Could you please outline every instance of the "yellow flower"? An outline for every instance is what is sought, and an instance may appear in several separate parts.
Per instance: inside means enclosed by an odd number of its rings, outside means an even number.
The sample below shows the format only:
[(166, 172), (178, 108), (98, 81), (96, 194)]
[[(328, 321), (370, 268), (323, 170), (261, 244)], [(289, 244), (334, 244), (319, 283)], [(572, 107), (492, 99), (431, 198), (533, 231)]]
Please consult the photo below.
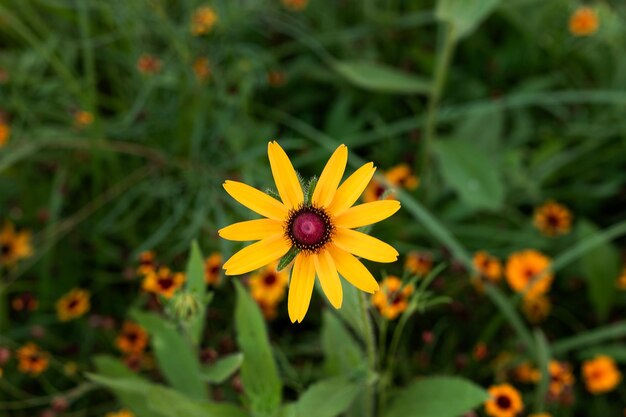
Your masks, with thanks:
[(79, 128), (83, 128), (88, 126), (92, 124), (94, 120), (94, 118), (93, 114), (87, 111), (81, 110), (79, 110), (74, 113), (74, 122), (75, 126)]
[(32, 255), (31, 238), (30, 240), (31, 235), (29, 231), (16, 232), (13, 225), (7, 221), (0, 233), (0, 266), (12, 266), (20, 260), (28, 257)]
[(534, 219), (534, 226), (542, 233), (547, 236), (555, 236), (569, 233), (571, 226), (573, 216), (567, 207), (553, 201), (548, 201), (535, 210)]
[(408, 271), (413, 275), (417, 275), (422, 276), (427, 275), (431, 271), (433, 263), (432, 255), (428, 253), (422, 252), (411, 252), (406, 256), (404, 268)]
[(161, 295), (168, 299), (172, 297), (178, 288), (179, 289), (185, 281), (185, 275), (182, 273), (174, 273), (168, 268), (163, 266), (158, 268), (158, 270), (154, 270), (146, 274), (142, 286), (143, 290), (149, 292)]
[(534, 413), (532, 414), (531, 414), (527, 417), (552, 417), (552, 415), (548, 413)]
[(372, 300), (373, 305), (379, 310), (380, 314), (389, 320), (394, 320), (403, 312), (407, 309), (410, 298), (414, 291), (413, 285), (410, 284), (403, 287), (401, 280), (394, 276), (388, 276), (383, 282), (381, 286), (381, 290), (373, 295)]
[[(537, 295), (546, 293), (550, 288), (553, 278), (553, 274), (549, 271), (550, 265), (550, 259), (541, 253), (535, 250), (531, 249), (514, 253), (508, 258), (505, 272), (507, 281), (512, 289), (517, 292), (526, 292), (526, 297), (532, 297)], [(531, 288), (528, 284), (533, 283)]]
[(157, 265), (155, 261), (155, 255), (153, 251), (145, 251), (139, 254), (139, 266), (137, 272), (141, 275), (147, 275), (155, 270)]
[(9, 125), (4, 122), (0, 122), (0, 148), (4, 147), (8, 141), (10, 136), (11, 130)]
[(601, 394), (611, 391), (620, 383), (622, 376), (614, 361), (611, 357), (604, 355), (600, 355), (593, 359), (584, 362), (582, 366), (582, 372), (585, 382), (587, 390), (593, 394)]
[(193, 14), (191, 20), (191, 31), (194, 36), (199, 36), (210, 32), (218, 20), (218, 16), (212, 8), (208, 6), (203, 6), (196, 9)]
[(252, 297), (258, 301), (262, 300), (269, 304), (276, 304), (284, 298), (285, 290), (288, 283), (288, 274), (285, 270), (279, 271), (276, 270), (277, 263), (272, 263), (253, 275), (252, 276), (249, 281)]
[(105, 417), (135, 417), (133, 413), (130, 411), (126, 409), (122, 409), (122, 410), (115, 412), (110, 412), (105, 415)]
[(565, 391), (570, 389), (574, 383), (575, 380), (570, 367), (567, 363), (560, 362), (555, 360), (551, 360), (548, 367), (550, 377), (549, 392), (553, 397), (559, 397)]
[(213, 252), (205, 261), (205, 282), (209, 285), (215, 286), (219, 284), (221, 276), (222, 258), (221, 254), (218, 252)]
[(616, 284), (617, 288), (621, 290), (626, 290), (626, 267), (624, 267), (622, 271), (620, 276), (618, 278)]
[(18, 369), (20, 372), (28, 374), (32, 376), (36, 376), (44, 372), (49, 367), (49, 355), (32, 342), (29, 342), (16, 351), (16, 355), (19, 362)]
[(375, 168), (371, 162), (362, 166), (339, 186), (347, 162), (348, 152), (346, 145), (339, 146), (326, 165), (312, 193), (310, 202), (306, 201), (297, 175), (283, 149), (275, 141), (268, 144), (269, 161), (281, 201), (245, 184), (227, 180), (223, 187), (236, 201), (267, 218), (237, 223), (219, 230), (220, 237), (237, 241), (261, 240), (237, 252), (223, 266), (227, 275), (245, 274), (275, 261), (287, 254), (291, 249), (298, 251), (292, 270), (288, 300), (288, 311), (292, 322), (303, 320), (308, 309), (316, 275), (327, 298), (335, 308), (340, 308), (343, 300), (342, 286), (338, 273), (354, 286), (366, 292), (373, 293), (378, 290), (378, 284), (372, 275), (354, 255), (378, 262), (395, 262), (399, 253), (391, 246), (375, 238), (352, 229), (378, 222), (390, 216), (401, 207), (398, 201), (380, 201), (351, 207), (359, 197), (374, 173)]
[(211, 73), (211, 69), (208, 58), (204, 57), (199, 57), (195, 59), (192, 65), (192, 68), (197, 80), (200, 82), (204, 82), (210, 77)]
[(551, 310), (551, 305), (550, 300), (546, 296), (542, 294), (538, 294), (531, 297), (524, 297), (522, 305), (522, 310), (524, 314), (529, 321), (534, 324), (540, 323), (547, 318)]
[(285, 8), (295, 11), (300, 11), (305, 10), (308, 4), (308, 0), (281, 0), (282, 3)]
[(500, 384), (502, 385), (491, 386), (488, 390), (490, 397), (485, 404), (485, 410), (487, 414), (493, 417), (514, 417), (523, 410), (524, 407), (520, 393), (515, 388), (508, 384)]
[[(399, 188), (405, 188), (411, 190), (415, 190), (419, 184), (418, 178), (414, 176), (408, 164), (399, 164), (386, 172), (384, 176), (386, 180), (392, 187)], [(364, 200), (367, 202), (371, 202), (379, 200), (387, 190), (384, 185), (375, 180), (373, 180), (364, 192)], [(391, 200), (395, 199), (395, 193), (392, 191), (387, 194), (386, 199)]]
[(499, 282), (501, 278), (502, 272), (502, 267), (500, 261), (495, 257), (491, 255), (485, 251), (479, 251), (474, 254), (473, 261), (474, 268), (478, 271), (481, 276), (492, 282)]
[(541, 374), (538, 369), (535, 368), (530, 365), (531, 364), (526, 362), (519, 365), (515, 368), (513, 372), (515, 377), (519, 382), (526, 383), (538, 383), (541, 378)]
[(11, 304), (14, 311), (26, 311), (31, 312), (37, 309), (39, 305), (37, 298), (30, 293), (29, 292), (25, 292), (13, 298)]
[(595, 10), (589, 7), (579, 7), (571, 16), (569, 22), (569, 28), (571, 35), (580, 37), (592, 35), (599, 29), (599, 18)]
[[(370, 183), (366, 189), (363, 198), (365, 202), (374, 202), (380, 200), (387, 190), (380, 182), (374, 179)], [(385, 198), (387, 200), (393, 200), (395, 196), (393, 193), (389, 193)]]
[(158, 58), (152, 55), (144, 53), (138, 58), (136, 66), (138, 71), (142, 74), (147, 75), (152, 75), (156, 74), (161, 71), (162, 65), (162, 61)]
[(56, 304), (57, 316), (60, 321), (67, 321), (83, 316), (90, 308), (90, 295), (89, 291), (78, 288), (75, 288), (59, 299)]
[(148, 335), (141, 325), (128, 321), (123, 324), (122, 329), (116, 339), (117, 348), (122, 352), (127, 354), (138, 353), (142, 352), (146, 348), (148, 341)]

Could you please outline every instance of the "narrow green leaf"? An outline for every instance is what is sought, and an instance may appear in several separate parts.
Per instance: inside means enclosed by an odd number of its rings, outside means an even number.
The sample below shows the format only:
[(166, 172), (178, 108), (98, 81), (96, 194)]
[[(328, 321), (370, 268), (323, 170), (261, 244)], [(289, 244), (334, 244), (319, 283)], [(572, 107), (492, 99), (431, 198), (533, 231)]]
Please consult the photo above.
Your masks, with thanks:
[(621, 364), (626, 364), (626, 346), (618, 344), (608, 345), (598, 346), (586, 349), (578, 353), (578, 359), (583, 360), (591, 359), (597, 356), (601, 355), (605, 355), (613, 358), (617, 362)]
[(430, 81), (412, 74), (406, 73), (388, 66), (372, 62), (360, 61), (334, 61), (333, 64), (335, 71), (356, 86), (367, 90), (386, 93), (407, 94), (426, 94), (430, 92), (431, 86)]
[(203, 368), (202, 373), (204, 380), (208, 382), (218, 384), (223, 382), (237, 371), (243, 363), (244, 357), (242, 353), (235, 353), (221, 358), (213, 364), (210, 365)]
[(305, 199), (305, 204), (311, 204), (312, 198), (318, 179), (316, 176), (312, 176), (314, 177), (311, 177), (306, 186)]
[(536, 344), (535, 350), (537, 354), (537, 366), (541, 374), (541, 379), (537, 385), (535, 395), (535, 412), (540, 413), (544, 411), (544, 404), (550, 382), (549, 364), (550, 360), (550, 351), (548, 342), (544, 334), (540, 329), (536, 329), (534, 333), (534, 337)]
[(287, 267), (295, 258), (300, 252), (300, 251), (297, 247), (293, 246), (292, 246), (287, 253), (287, 254), (282, 257), (279, 261), (277, 267), (277, 271), (280, 271)]
[(250, 407), (254, 416), (272, 416), (281, 405), (282, 385), (275, 360), (273, 356), (264, 319), (257, 305), (251, 298), (243, 286), (239, 282), (234, 281), (237, 294), (237, 300), (235, 312), (235, 321), (237, 332), (237, 342), (244, 355), (244, 359), (241, 369), (241, 376), (245, 392), (250, 401)]
[(437, 18), (451, 24), (455, 29), (456, 37), (460, 39), (472, 33), (480, 24), (484, 19), (488, 17), (499, 4), (501, 0), (439, 0), (437, 4), (436, 13)]
[(476, 112), (470, 113), (459, 122), (454, 131), (453, 137), (460, 140), (469, 141), (481, 151), (496, 157), (501, 145), (501, 141), (504, 129), (504, 112), (502, 107), (494, 107), (481, 112)]
[(457, 417), (466, 413), (477, 407), (487, 400), (488, 394), (482, 388), (467, 380), (456, 377), (426, 377), (418, 380), (399, 392), (387, 410), (383, 413), (383, 417), (405, 417), (409, 416), (430, 417)]
[(554, 355), (562, 355), (576, 349), (595, 345), (608, 340), (626, 337), (626, 322), (623, 321), (618, 323), (613, 324), (581, 333), (569, 338), (563, 339), (557, 342), (552, 343), (552, 351)]
[(352, 377), (344, 376), (340, 376), (320, 381), (314, 384), (307, 389), (293, 406), (294, 407), (291, 411), (293, 417), (335, 417), (346, 411), (354, 401), (365, 385), (365, 373), (363, 373), (361, 378), (356, 379)]
[(353, 371), (359, 367), (365, 366), (363, 361), (364, 353), (352, 336), (338, 318), (328, 310), (324, 310), (322, 319), (321, 341), (325, 359), (325, 369), (328, 375), (339, 375), (346, 374)]
[(207, 287), (205, 279), (204, 262), (203, 256), (197, 241), (193, 240), (191, 248), (191, 252), (188, 261), (186, 271), (186, 289), (199, 300), (201, 300), (201, 305), (199, 311), (189, 324), (189, 332), (195, 346), (199, 345), (200, 339), (203, 331), (205, 320), (205, 314), (208, 302), (205, 304)]

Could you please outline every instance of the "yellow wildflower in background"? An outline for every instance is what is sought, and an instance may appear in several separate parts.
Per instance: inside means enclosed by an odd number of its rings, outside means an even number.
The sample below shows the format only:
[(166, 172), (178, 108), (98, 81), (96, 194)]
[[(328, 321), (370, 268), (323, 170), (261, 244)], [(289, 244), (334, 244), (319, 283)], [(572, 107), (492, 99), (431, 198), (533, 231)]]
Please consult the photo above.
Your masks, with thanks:
[(200, 82), (204, 82), (210, 77), (211, 73), (211, 69), (208, 58), (204, 57), (198, 57), (193, 61), (192, 68), (197, 80)]
[(516, 379), (520, 382), (525, 383), (538, 383), (541, 378), (541, 374), (538, 369), (535, 368), (527, 362), (526, 362), (519, 365), (514, 369), (513, 374)]
[(133, 413), (130, 411), (126, 409), (122, 409), (122, 410), (115, 412), (110, 412), (105, 415), (105, 417), (135, 417)]
[(485, 410), (488, 415), (494, 417), (514, 417), (523, 410), (524, 407), (520, 393), (512, 386), (508, 384), (502, 384), (490, 387), (488, 391), (490, 398), (485, 403)]
[(127, 354), (140, 353), (146, 348), (148, 341), (148, 335), (144, 328), (134, 322), (126, 321), (123, 326), (116, 339), (116, 347), (122, 352)]
[(414, 252), (407, 254), (404, 267), (412, 275), (417, 275), (422, 276), (427, 275), (431, 271), (433, 263), (432, 255), (428, 253), (424, 252)]
[(267, 72), (267, 80), (268, 84), (272, 87), (280, 87), (286, 84), (286, 75), (284, 71), (274, 70)]
[(553, 397), (558, 397), (566, 391), (570, 390), (574, 383), (575, 379), (572, 373), (571, 366), (567, 363), (551, 360), (549, 363), (548, 368), (550, 379), (549, 392)]
[(79, 110), (75, 112), (74, 113), (74, 125), (78, 128), (83, 128), (89, 126), (93, 123), (94, 119), (94, 117), (92, 113), (84, 110)]
[(584, 362), (582, 366), (582, 372), (586, 387), (589, 392), (593, 394), (602, 394), (613, 390), (620, 382), (622, 378), (621, 373), (617, 367), (615, 361), (611, 357), (604, 355), (600, 355), (593, 359)]
[(142, 287), (145, 291), (161, 295), (168, 299), (172, 297), (177, 290), (182, 286), (185, 281), (185, 274), (178, 272), (174, 274), (169, 268), (162, 266), (157, 269), (147, 273), (143, 281)]
[(303, 11), (308, 5), (308, 0), (281, 0), (282, 3), (285, 8), (295, 11)]
[(573, 216), (567, 207), (553, 201), (548, 201), (535, 210), (534, 219), (534, 226), (542, 233), (547, 236), (555, 236), (569, 233), (571, 226)]
[[(405, 188), (409, 190), (415, 190), (419, 184), (419, 179), (415, 176), (413, 174), (408, 164), (403, 163), (393, 167), (384, 174), (386, 180), (392, 188)], [(376, 180), (373, 180), (364, 192), (364, 201), (369, 202), (380, 200), (387, 190), (385, 186)], [(393, 191), (390, 191), (384, 199), (395, 199), (395, 195)]]
[(11, 305), (14, 311), (26, 311), (31, 312), (37, 309), (39, 305), (37, 298), (30, 293), (26, 292), (17, 296), (12, 299)]
[(0, 121), (0, 148), (4, 147), (8, 141), (10, 136), (11, 130), (9, 125), (2, 121)]
[(205, 261), (205, 282), (209, 285), (217, 286), (219, 283), (221, 276), (222, 260), (223, 262), (222, 255), (218, 252), (213, 252)]
[(378, 201), (352, 207), (373, 175), (375, 168), (371, 162), (362, 166), (339, 186), (345, 170), (349, 151), (345, 145), (339, 146), (330, 158), (316, 184), (309, 202), (305, 202), (303, 190), (296, 173), (286, 153), (275, 141), (268, 144), (268, 154), (272, 172), (282, 202), (248, 185), (233, 181), (226, 181), (223, 188), (238, 202), (266, 218), (237, 223), (219, 230), (220, 237), (237, 241), (259, 241), (237, 252), (223, 266), (227, 275), (240, 275), (262, 267), (279, 259), (292, 250), (299, 250), (292, 269), (288, 300), (288, 311), (292, 322), (303, 320), (308, 309), (316, 274), (320, 281), (323, 292), (335, 308), (340, 308), (343, 300), (342, 285), (339, 278), (339, 273), (353, 285), (366, 292), (373, 293), (378, 290), (378, 284), (370, 272), (354, 255), (378, 262), (395, 262), (399, 253), (391, 246), (375, 238), (352, 229), (376, 223), (394, 214), (401, 207), (398, 201)]
[(153, 75), (159, 73), (162, 67), (162, 61), (158, 58), (150, 54), (144, 53), (138, 58), (136, 66), (138, 71), (142, 74), (147, 75)]
[(44, 372), (49, 367), (49, 355), (44, 351), (39, 348), (36, 344), (30, 342), (27, 343), (16, 351), (16, 356), (18, 360), (18, 370), (23, 373), (28, 374), (32, 376), (36, 376)]
[(626, 267), (624, 267), (620, 275), (617, 280), (616, 285), (618, 289), (622, 290), (626, 290)]
[(155, 253), (152, 251), (144, 251), (139, 254), (139, 266), (137, 272), (141, 275), (146, 275), (149, 273), (154, 272), (157, 266), (155, 259)]
[(74, 288), (69, 292), (57, 301), (56, 306), (57, 316), (60, 321), (67, 321), (83, 316), (90, 308), (90, 292), (86, 290), (78, 288)]
[(485, 251), (479, 251), (474, 254), (473, 261), (473, 265), (476, 270), (480, 275), (482, 277), (486, 278), (487, 280), (495, 283), (500, 281), (502, 273), (502, 266), (499, 260)]
[(277, 263), (272, 263), (253, 275), (249, 280), (249, 284), (252, 296), (256, 301), (263, 300), (270, 304), (275, 304), (279, 302), (283, 299), (288, 281), (288, 274), (285, 270), (279, 271), (276, 270)]
[[(526, 297), (532, 297), (537, 295), (546, 293), (550, 288), (553, 278), (553, 274), (549, 271), (550, 265), (550, 259), (538, 251), (530, 249), (514, 253), (508, 258), (505, 271), (507, 282), (514, 291), (519, 292), (526, 292)], [(532, 287), (528, 286), (532, 283)]]
[(552, 417), (552, 415), (548, 413), (534, 413), (532, 414), (531, 414), (527, 417)]
[(211, 31), (214, 26), (218, 21), (218, 17), (214, 9), (209, 6), (203, 6), (196, 9), (193, 14), (191, 20), (191, 31), (194, 36), (198, 36), (203, 35)]
[(398, 278), (394, 276), (388, 276), (382, 283), (381, 290), (374, 294), (372, 298), (373, 305), (377, 308), (381, 315), (389, 320), (394, 320), (407, 309), (410, 298), (414, 291), (414, 287), (410, 284), (405, 286), (402, 285), (402, 281)]
[(0, 232), (0, 266), (12, 266), (19, 261), (32, 255), (31, 239), (31, 235), (30, 231), (23, 231), (17, 232), (12, 223), (6, 222)]
[(551, 310), (551, 305), (550, 301), (547, 296), (542, 294), (538, 294), (531, 297), (524, 297), (522, 305), (522, 310), (528, 321), (534, 324), (537, 324), (545, 320), (548, 316)]
[(599, 29), (599, 17), (595, 10), (589, 7), (579, 7), (571, 16), (569, 22), (569, 28), (571, 35), (580, 37), (592, 35)]

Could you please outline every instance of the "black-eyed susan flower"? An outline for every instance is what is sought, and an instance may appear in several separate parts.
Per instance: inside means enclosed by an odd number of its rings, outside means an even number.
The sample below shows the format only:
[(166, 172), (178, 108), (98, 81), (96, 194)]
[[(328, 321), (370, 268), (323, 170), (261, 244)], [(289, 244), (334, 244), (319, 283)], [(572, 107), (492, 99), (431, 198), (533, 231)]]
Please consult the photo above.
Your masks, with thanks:
[(34, 311), (38, 308), (39, 304), (37, 299), (34, 295), (29, 292), (25, 292), (13, 298), (11, 302), (11, 305), (14, 311), (18, 311), (19, 312), (23, 311), (30, 312)]
[(479, 251), (474, 254), (473, 261), (473, 265), (477, 272), (484, 278), (491, 282), (499, 282), (501, 278), (502, 272), (502, 266), (499, 260), (485, 251)]
[(303, 11), (308, 6), (309, 0), (281, 0), (282, 3), (284, 7), (290, 10), (295, 11)]
[(569, 30), (572, 35), (578, 37), (589, 36), (595, 33), (599, 27), (599, 17), (596, 11), (589, 7), (579, 7), (571, 16), (569, 20)]
[(551, 396), (557, 398), (570, 391), (575, 381), (570, 365), (564, 362), (553, 360), (551, 360), (548, 365), (548, 370), (550, 378), (549, 387), (548, 391)]
[(415, 275), (422, 276), (427, 275), (431, 271), (433, 264), (433, 258), (431, 254), (426, 252), (410, 252), (405, 259), (405, 263), (404, 267), (411, 275)]
[(158, 269), (148, 273), (143, 280), (142, 287), (144, 291), (162, 295), (166, 298), (171, 298), (178, 289), (182, 286), (185, 281), (185, 274), (178, 272), (172, 272), (168, 267), (160, 266)]
[(585, 384), (588, 391), (593, 394), (600, 394), (612, 391), (620, 383), (622, 376), (613, 358), (605, 355), (601, 355), (589, 360), (585, 361), (582, 366), (582, 372)]
[(534, 324), (537, 324), (545, 320), (548, 316), (551, 310), (552, 305), (549, 299), (546, 295), (542, 294), (538, 294), (533, 296), (528, 297), (524, 297), (522, 304), (522, 310), (524, 314), (528, 321)]
[(543, 234), (547, 236), (555, 236), (569, 233), (572, 221), (572, 214), (566, 206), (552, 201), (548, 201), (536, 209), (534, 215), (534, 226)]
[(524, 409), (523, 402), (520, 393), (512, 386), (508, 384), (502, 384), (489, 387), (488, 392), (490, 397), (485, 404), (485, 410), (487, 414), (493, 417), (514, 417)]
[(221, 271), (222, 267), (222, 255), (218, 252), (213, 252), (205, 261), (205, 281), (208, 285), (217, 286), (220, 281), (222, 273)]
[(140, 353), (147, 347), (148, 339), (148, 335), (144, 328), (134, 322), (126, 321), (123, 325), (121, 330), (116, 337), (116, 347), (122, 352), (126, 354)]
[(210, 77), (211, 73), (211, 69), (210, 64), (208, 58), (204, 57), (198, 57), (193, 61), (192, 67), (194, 74), (198, 82), (205, 82)]
[(162, 61), (158, 58), (150, 54), (144, 53), (138, 59), (136, 65), (137, 70), (144, 75), (153, 75), (159, 73), (162, 67)]
[(71, 290), (57, 301), (56, 306), (57, 316), (60, 321), (67, 321), (75, 319), (85, 314), (90, 308), (90, 292), (86, 290), (78, 288), (75, 288)]
[(11, 131), (10, 126), (6, 123), (2, 121), (0, 121), (0, 148), (4, 147), (8, 141), (10, 136)]
[(618, 289), (622, 290), (626, 290), (626, 267), (624, 267), (621, 273), (616, 282), (616, 285)]
[(354, 255), (378, 262), (395, 262), (399, 253), (391, 246), (375, 238), (353, 229), (378, 222), (390, 216), (401, 207), (398, 201), (381, 201), (353, 206), (373, 175), (375, 168), (371, 162), (362, 166), (339, 186), (347, 163), (348, 151), (346, 145), (339, 146), (329, 160), (311, 193), (307, 189), (306, 198), (297, 175), (283, 149), (275, 141), (268, 144), (269, 161), (281, 201), (245, 184), (227, 180), (223, 187), (236, 201), (267, 218), (237, 223), (219, 230), (220, 237), (237, 241), (261, 240), (237, 252), (223, 265), (227, 275), (245, 274), (275, 261), (290, 252), (297, 253), (292, 270), (288, 299), (288, 312), (291, 320), (301, 322), (308, 310), (316, 273), (320, 281), (323, 292), (335, 308), (341, 308), (343, 295), (339, 274), (356, 287), (366, 292), (372, 293), (378, 290), (378, 284), (373, 276)]
[(531, 414), (527, 417), (552, 417), (552, 415), (548, 413), (534, 413), (532, 414)]
[(263, 301), (269, 304), (276, 304), (281, 301), (284, 297), (288, 281), (288, 274), (285, 270), (277, 271), (277, 263), (272, 263), (251, 276), (249, 284), (252, 297), (257, 301)]
[(528, 362), (524, 362), (516, 367), (513, 371), (513, 375), (517, 381), (528, 384), (533, 383), (538, 383), (541, 378), (541, 374), (538, 369), (534, 367)]
[(191, 31), (194, 36), (198, 36), (203, 35), (209, 33), (218, 21), (218, 17), (214, 9), (209, 6), (201, 6), (195, 10), (191, 18), (191, 23), (190, 27)]
[(510, 255), (507, 261), (505, 273), (507, 281), (510, 286), (514, 291), (522, 293), (525, 292), (527, 297), (532, 297), (538, 294), (545, 294), (549, 289), (553, 279), (553, 275), (550, 271), (550, 259), (538, 251), (530, 249), (514, 253)]
[(394, 199), (394, 194), (390, 193), (384, 194), (388, 191), (383, 184), (375, 179), (373, 179), (368, 186), (365, 191), (362, 199), (366, 202), (373, 202), (382, 199), (385, 195), (385, 199), (390, 200)]
[(149, 273), (154, 272), (157, 267), (157, 264), (155, 258), (155, 253), (152, 251), (144, 251), (139, 254), (139, 266), (137, 269), (137, 273), (141, 275), (146, 275)]
[(49, 355), (44, 351), (39, 348), (36, 344), (31, 342), (27, 343), (16, 351), (16, 356), (19, 362), (18, 366), (18, 370), (23, 373), (28, 374), (31, 376), (36, 376), (44, 372), (49, 367)]
[(378, 310), (382, 316), (389, 320), (393, 320), (406, 310), (409, 304), (410, 298), (414, 291), (414, 288), (412, 284), (404, 285), (400, 279), (394, 276), (389, 276), (382, 281), (381, 290), (374, 294), (372, 298), (372, 303)]
[(31, 236), (30, 231), (23, 231), (17, 232), (14, 227), (10, 222), (6, 222), (0, 232), (0, 266), (12, 266), (19, 261), (32, 255)]
[(404, 188), (410, 190), (415, 190), (419, 185), (419, 179), (413, 175), (411, 170), (408, 164), (400, 164), (388, 170), (384, 175), (387, 182), (393, 189), (389, 189), (379, 182), (375, 180), (371, 182), (365, 191), (364, 196), (364, 201), (369, 202), (376, 201), (385, 196), (385, 199), (391, 200), (396, 198), (393, 188)]
[(125, 409), (121, 409), (121, 410), (113, 412), (110, 412), (105, 415), (105, 417), (135, 417), (135, 415), (129, 410)]

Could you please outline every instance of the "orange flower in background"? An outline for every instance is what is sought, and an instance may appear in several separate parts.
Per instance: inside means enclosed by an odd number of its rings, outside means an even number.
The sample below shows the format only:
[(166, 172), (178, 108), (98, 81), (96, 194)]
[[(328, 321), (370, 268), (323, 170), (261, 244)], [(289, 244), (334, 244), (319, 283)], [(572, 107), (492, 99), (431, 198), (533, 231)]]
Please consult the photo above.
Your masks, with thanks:
[(138, 274), (142, 275), (146, 275), (149, 273), (154, 272), (157, 266), (155, 259), (155, 253), (152, 251), (144, 251), (139, 254), (139, 266), (137, 270)]
[(68, 321), (83, 316), (90, 308), (90, 292), (86, 290), (78, 288), (74, 288), (69, 292), (57, 301), (56, 306), (57, 316), (60, 321)]
[(209, 285), (217, 286), (220, 281), (222, 273), (221, 271), (222, 265), (222, 255), (218, 252), (213, 252), (205, 261), (205, 282)]
[(431, 254), (424, 252), (410, 252), (406, 257), (404, 266), (406, 270), (410, 272), (411, 275), (417, 275), (422, 276), (426, 275), (431, 271), (433, 264), (433, 259)]
[(514, 417), (523, 410), (524, 407), (520, 393), (512, 386), (508, 384), (500, 384), (502, 385), (491, 386), (488, 390), (490, 397), (485, 403), (485, 410), (488, 415), (494, 417)]
[(138, 59), (136, 66), (138, 71), (142, 74), (147, 75), (153, 75), (159, 73), (162, 68), (162, 61), (158, 58), (150, 54), (143, 53)]
[(571, 226), (573, 216), (567, 207), (553, 201), (548, 201), (535, 210), (534, 219), (534, 226), (543, 234), (547, 236), (555, 236), (569, 233)]
[(531, 414), (527, 417), (552, 417), (552, 415), (548, 413), (534, 413), (532, 414)]
[(519, 365), (514, 369), (513, 373), (515, 377), (519, 382), (526, 383), (538, 383), (541, 378), (541, 374), (539, 370), (530, 365), (531, 364), (527, 362)]
[(203, 6), (196, 9), (193, 14), (191, 20), (191, 31), (194, 36), (198, 36), (203, 35), (209, 33), (218, 21), (218, 17), (214, 9), (208, 6)]
[(281, 0), (282, 3), (284, 7), (293, 11), (303, 11), (308, 5), (308, 0)]
[(589, 392), (593, 394), (602, 394), (613, 390), (621, 381), (622, 377), (621, 373), (617, 367), (615, 361), (611, 357), (604, 355), (600, 355), (593, 359), (584, 362), (582, 366), (582, 372), (586, 387)]
[(281, 301), (284, 297), (288, 281), (288, 274), (284, 269), (281, 271), (276, 271), (277, 263), (272, 263), (253, 275), (249, 280), (249, 284), (252, 296), (257, 301), (261, 300), (269, 304), (276, 304)]
[(567, 363), (551, 360), (548, 367), (550, 377), (549, 392), (553, 397), (558, 397), (566, 391), (570, 390), (574, 383), (575, 379), (572, 373), (571, 366)]
[(144, 328), (134, 322), (127, 321), (124, 324), (116, 339), (116, 347), (122, 352), (128, 354), (134, 354), (142, 352), (146, 348), (148, 341), (148, 335)]
[(105, 415), (105, 417), (135, 417), (135, 416), (131, 411), (126, 409), (123, 409), (116, 412), (110, 412)]
[(522, 305), (522, 310), (528, 321), (534, 324), (537, 324), (545, 320), (548, 316), (551, 310), (551, 305), (550, 301), (546, 295), (539, 294), (531, 297), (524, 297)]
[(0, 232), (0, 266), (12, 266), (19, 261), (32, 255), (31, 239), (31, 235), (30, 231), (23, 231), (17, 232), (14, 227), (10, 222), (7, 221)]
[(19, 362), (18, 369), (21, 372), (32, 376), (36, 376), (44, 372), (49, 367), (49, 355), (44, 351), (39, 348), (36, 344), (29, 342), (16, 351), (16, 356)]
[(37, 309), (39, 305), (37, 298), (30, 293), (28, 291), (17, 296), (12, 299), (11, 305), (14, 311), (26, 311), (31, 312)]
[[(366, 202), (374, 202), (382, 199), (383, 196), (387, 190), (384, 185), (375, 179), (373, 179), (368, 186), (365, 191), (362, 199)], [(387, 200), (395, 199), (393, 193), (388, 193), (385, 198)]]
[(483, 277), (492, 282), (499, 282), (501, 278), (502, 272), (502, 266), (499, 260), (485, 251), (479, 251), (474, 254), (473, 261), (474, 268), (477, 270), (481, 277)]
[[(546, 293), (550, 288), (553, 278), (553, 274), (549, 271), (551, 260), (538, 251), (531, 249), (514, 253), (508, 258), (505, 272), (507, 281), (510, 287), (515, 291), (520, 293), (525, 292), (527, 297), (532, 297), (537, 295)], [(530, 285), (532, 281), (532, 288)]]
[(93, 122), (94, 121), (94, 117), (92, 113), (84, 110), (79, 110), (75, 112), (74, 113), (74, 125), (78, 128), (84, 128), (90, 126)]
[(178, 289), (182, 286), (185, 281), (185, 275), (179, 272), (175, 273), (168, 268), (163, 266), (158, 268), (158, 270), (149, 272), (144, 278), (142, 286), (143, 290), (149, 292), (162, 295), (166, 298), (171, 298)]
[(192, 68), (197, 80), (200, 82), (204, 82), (210, 77), (211, 73), (211, 69), (210, 64), (208, 58), (204, 57), (199, 57), (195, 59), (192, 65)]
[(621, 290), (626, 290), (626, 267), (624, 267), (622, 271), (620, 276), (618, 278), (616, 284), (617, 288)]
[(484, 342), (480, 342), (475, 345), (475, 346), (472, 353), (473, 358), (477, 361), (481, 361), (486, 358), (489, 352), (487, 346)]
[(401, 280), (394, 276), (389, 276), (382, 282), (380, 291), (379, 291), (373, 295), (372, 300), (373, 305), (377, 308), (381, 315), (390, 320), (394, 320), (407, 309), (409, 303), (410, 297), (414, 293), (414, 288), (411, 284), (404, 286)]
[[(419, 184), (419, 179), (414, 176), (408, 164), (403, 163), (393, 167), (384, 174), (386, 180), (392, 188), (405, 188), (409, 190), (415, 190)], [(372, 180), (368, 187), (366, 189), (364, 195), (364, 201), (369, 202), (380, 200), (387, 191), (388, 189), (383, 184), (376, 180)], [(395, 199), (395, 193), (391, 189), (385, 198), (387, 200), (391, 200)]]
[(9, 125), (2, 121), (0, 121), (0, 148), (4, 147), (8, 141), (10, 136), (11, 130)]
[(569, 30), (572, 35), (578, 37), (593, 35), (599, 28), (599, 17), (595, 10), (589, 7), (579, 7), (571, 16), (569, 22)]
[(286, 84), (286, 75), (284, 71), (274, 70), (267, 72), (267, 80), (268, 84), (272, 87), (280, 87)]

